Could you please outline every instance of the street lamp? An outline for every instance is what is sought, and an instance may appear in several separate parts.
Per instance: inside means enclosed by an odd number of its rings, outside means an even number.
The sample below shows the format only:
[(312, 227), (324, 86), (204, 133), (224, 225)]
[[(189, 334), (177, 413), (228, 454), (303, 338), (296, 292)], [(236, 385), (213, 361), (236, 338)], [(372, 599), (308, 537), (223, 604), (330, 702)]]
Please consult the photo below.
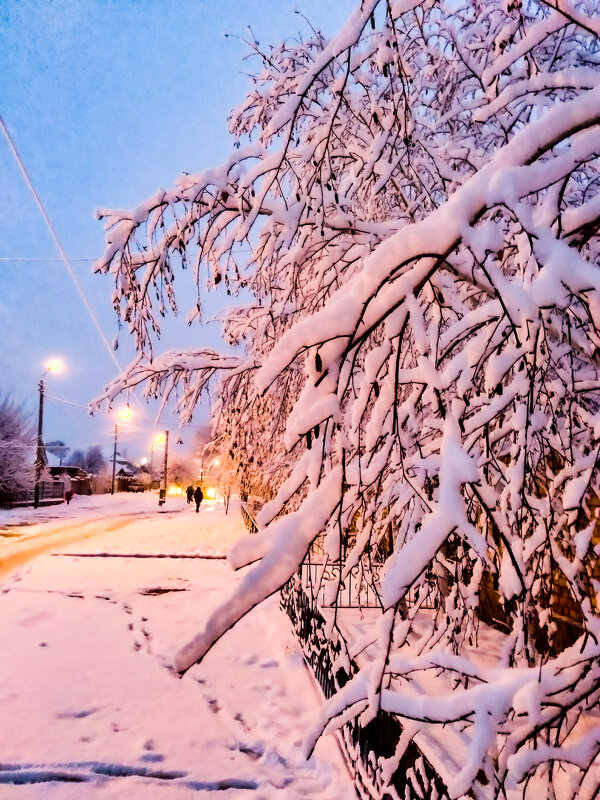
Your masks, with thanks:
[(42, 375), (38, 386), (39, 394), (39, 408), (38, 421), (37, 446), (35, 468), (34, 505), (34, 509), (39, 507), (40, 484), (41, 474), (43, 466), (43, 443), (42, 439), (43, 419), (43, 402), (45, 385), (43, 379), (48, 372), (53, 371), (58, 371), (61, 365), (59, 360), (53, 359), (47, 363), (46, 369)]
[[(114, 439), (113, 462), (112, 476), (111, 491), (111, 495), (114, 495), (115, 483), (116, 460), (117, 450), (118, 426), (115, 422), (114, 429)], [(131, 414), (131, 410), (127, 407), (119, 411), (119, 416), (124, 420), (130, 419)]]

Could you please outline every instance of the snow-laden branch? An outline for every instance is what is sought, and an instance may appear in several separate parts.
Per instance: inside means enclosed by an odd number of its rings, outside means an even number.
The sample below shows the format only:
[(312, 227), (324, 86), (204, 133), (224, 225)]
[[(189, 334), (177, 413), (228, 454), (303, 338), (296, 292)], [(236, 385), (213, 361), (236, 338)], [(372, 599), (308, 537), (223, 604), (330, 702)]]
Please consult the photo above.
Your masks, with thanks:
[[(221, 168), (183, 178), (131, 212), (106, 212), (108, 248), (98, 267), (114, 277), (114, 306), (135, 337), (141, 358), (104, 393), (107, 400), (140, 384), (166, 401), (176, 390), (178, 412), (189, 421), (201, 392), (213, 382), (220, 396), (214, 420), (232, 468), (239, 470), (249, 494), (263, 494), (258, 534), (234, 549), (231, 565), (247, 570), (233, 599), (219, 608), (177, 659), (177, 670), (189, 668), (242, 615), (292, 576), (312, 542), (338, 576), (322, 588), (328, 603), (356, 571), (384, 576), (374, 587), (383, 615), (369, 638), (369, 659), (356, 644), (357, 675), (329, 704), (319, 728), (386, 707), (424, 740), (462, 742), (466, 758), (445, 779), (455, 797), (475, 787), (481, 797), (526, 796), (532, 786), (561, 795), (555, 760), (566, 768), (570, 785), (588, 790), (597, 761), (595, 739), (586, 728), (600, 692), (597, 527), (600, 385), (600, 104), (597, 15), (590, 1), (549, 3), (374, 2), (360, 5), (339, 34), (328, 41), (318, 32), (264, 51), (252, 44), (252, 58), (260, 60), (246, 99), (229, 119), (238, 147)], [(198, 288), (188, 320), (202, 322), (201, 277), (251, 299), (225, 313), (223, 333), (235, 357), (199, 348), (153, 357), (161, 316), (177, 308), (174, 277), (192, 259)], [(503, 633), (491, 633), (485, 622), (500, 626)]]
[(212, 645), (236, 622), (259, 603), (281, 588), (299, 567), (310, 544), (323, 531), (328, 520), (339, 503), (339, 493), (341, 478), (341, 470), (333, 469), (312, 492), (311, 504), (273, 523), (271, 546), (268, 553), (263, 553), (259, 563), (246, 574), (232, 596), (213, 613), (204, 630), (178, 652), (173, 665), (176, 671), (184, 672), (201, 659)]

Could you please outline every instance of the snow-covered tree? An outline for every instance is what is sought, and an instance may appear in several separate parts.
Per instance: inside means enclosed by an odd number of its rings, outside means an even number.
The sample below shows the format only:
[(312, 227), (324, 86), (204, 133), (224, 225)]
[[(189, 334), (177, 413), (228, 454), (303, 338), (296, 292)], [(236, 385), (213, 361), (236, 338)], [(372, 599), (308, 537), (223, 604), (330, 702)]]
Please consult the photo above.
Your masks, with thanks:
[(15, 499), (25, 490), (31, 490), (33, 486), (33, 463), (35, 456), (35, 437), (33, 427), (22, 407), (16, 404), (8, 393), (0, 398), (0, 502), (7, 502)]
[[(139, 357), (106, 391), (106, 399), (139, 384), (165, 401), (174, 396), (185, 422), (212, 377), (219, 378), (218, 432), (229, 437), (232, 458), (270, 474), (276, 497), (261, 510), (259, 535), (241, 543), (230, 557), (235, 567), (253, 564), (236, 593), (177, 658), (180, 671), (199, 659), (234, 622), (293, 575), (316, 536), (323, 536), (326, 558), (339, 560), (352, 524), (358, 532), (345, 558), (343, 577), (392, 530), (395, 543), (382, 577), (378, 655), (330, 700), (323, 725), (385, 709), (410, 722), (410, 731), (454, 729), (470, 742), (463, 766), (448, 782), (452, 797), (460, 797), (477, 781), (484, 796), (547, 791), (548, 796), (594, 796), (600, 789), (600, 731), (586, 711), (600, 699), (600, 634), (596, 515), (598, 501), (600, 320), (600, 18), (594, 0), (519, 0), (457, 3), (440, 0), (363, 0), (340, 32), (328, 41), (319, 32), (266, 50), (248, 43), (259, 62), (248, 97), (229, 119), (236, 146), (223, 167), (182, 178), (132, 211), (104, 211), (108, 248), (96, 268), (115, 275), (114, 307), (135, 336)], [(198, 284), (206, 266), (210, 285), (252, 294), (253, 302), (233, 308), (224, 324), (224, 338), (239, 349), (233, 357), (205, 347), (156, 355), (160, 315), (176, 310), (174, 275), (192, 259)], [(484, 586), (495, 589), (508, 628), (495, 666), (484, 665), (476, 651)], [(565, 641), (554, 599), (566, 593), (577, 623)], [(189, 323), (202, 318), (200, 290)]]

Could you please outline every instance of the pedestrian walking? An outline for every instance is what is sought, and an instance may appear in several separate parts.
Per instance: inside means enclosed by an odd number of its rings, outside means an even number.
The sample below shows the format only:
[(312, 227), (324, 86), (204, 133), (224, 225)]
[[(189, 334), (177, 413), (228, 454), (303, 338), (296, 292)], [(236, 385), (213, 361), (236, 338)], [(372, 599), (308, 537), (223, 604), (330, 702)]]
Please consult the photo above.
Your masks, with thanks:
[(197, 512), (198, 514), (200, 505), (203, 499), (203, 493), (200, 487), (198, 486), (195, 490), (193, 494), (194, 499), (196, 504), (196, 514)]
[(64, 470), (62, 475), (63, 481), (63, 487), (65, 500), (67, 505), (69, 505), (74, 493), (72, 489), (72, 484), (71, 479), (67, 472)]
[(191, 485), (189, 485), (186, 490), (187, 502), (189, 504), (191, 503), (194, 495), (194, 487)]

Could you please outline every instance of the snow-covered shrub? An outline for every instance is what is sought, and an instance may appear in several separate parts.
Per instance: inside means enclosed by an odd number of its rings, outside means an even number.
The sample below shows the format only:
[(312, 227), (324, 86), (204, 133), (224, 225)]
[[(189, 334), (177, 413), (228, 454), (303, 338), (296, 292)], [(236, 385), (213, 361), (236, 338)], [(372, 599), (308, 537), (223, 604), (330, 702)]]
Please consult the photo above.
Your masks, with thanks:
[[(598, 787), (600, 732), (585, 710), (597, 705), (600, 692), (600, 622), (596, 613), (596, 517), (599, 448), (600, 276), (598, 257), (600, 214), (600, 19), (593, 1), (456, 3), (439, 0), (364, 0), (333, 39), (316, 34), (263, 51), (249, 43), (259, 62), (247, 100), (230, 116), (236, 147), (223, 167), (180, 179), (129, 213), (105, 211), (108, 249), (95, 268), (115, 275), (114, 307), (135, 336), (140, 357), (106, 391), (106, 399), (139, 384), (165, 399), (179, 391), (178, 410), (188, 420), (208, 380), (219, 374), (219, 431), (230, 438), (232, 458), (271, 475), (277, 495), (259, 514), (262, 531), (230, 556), (236, 568), (255, 562), (234, 597), (211, 617), (205, 630), (179, 654), (178, 669), (194, 663), (242, 615), (292, 576), (315, 537), (322, 534), (327, 558), (337, 560), (353, 519), (361, 522), (344, 567), (348, 572), (394, 526), (394, 550), (383, 573), (379, 657), (359, 672), (328, 704), (327, 719), (387, 709), (420, 730), (460, 729), (470, 743), (464, 763), (448, 783), (452, 796), (460, 796), (485, 775), (485, 796), (547, 788), (548, 796), (593, 796)], [(176, 308), (173, 275), (189, 258), (208, 267), (211, 284), (251, 293), (252, 303), (233, 309), (224, 324), (224, 338), (240, 347), (235, 357), (204, 348), (155, 355), (158, 316)], [(509, 627), (497, 664), (484, 667), (476, 652), (481, 586), (493, 584)], [(557, 587), (575, 609), (580, 630), (563, 652), (555, 640)], [(433, 595), (439, 610), (415, 644), (414, 624)], [(433, 697), (431, 680), (446, 674)], [(202, 319), (199, 300), (188, 319)]]
[(35, 437), (33, 427), (22, 408), (16, 404), (10, 395), (6, 394), (0, 398), (0, 504), (7, 503), (19, 498), (22, 492), (33, 489), (33, 465), (35, 457)]

